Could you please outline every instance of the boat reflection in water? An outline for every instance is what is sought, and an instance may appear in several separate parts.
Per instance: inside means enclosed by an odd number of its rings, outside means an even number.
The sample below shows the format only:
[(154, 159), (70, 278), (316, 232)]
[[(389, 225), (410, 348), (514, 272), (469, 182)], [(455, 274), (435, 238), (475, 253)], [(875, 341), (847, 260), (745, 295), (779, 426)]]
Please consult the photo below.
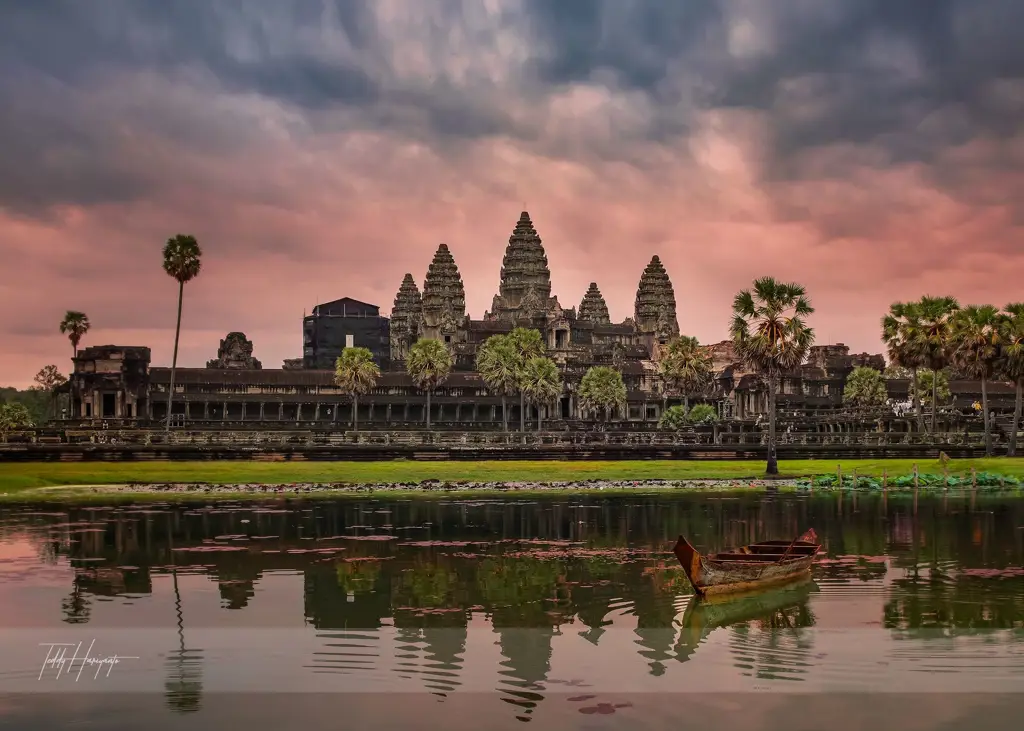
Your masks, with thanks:
[(677, 642), (677, 654), (681, 660), (693, 654), (699, 645), (706, 640), (715, 629), (755, 622), (762, 630), (796, 630), (811, 627), (815, 622), (808, 605), (812, 595), (819, 592), (819, 587), (808, 575), (784, 586), (743, 593), (733, 593), (707, 597), (695, 596), (677, 621), (680, 627)]

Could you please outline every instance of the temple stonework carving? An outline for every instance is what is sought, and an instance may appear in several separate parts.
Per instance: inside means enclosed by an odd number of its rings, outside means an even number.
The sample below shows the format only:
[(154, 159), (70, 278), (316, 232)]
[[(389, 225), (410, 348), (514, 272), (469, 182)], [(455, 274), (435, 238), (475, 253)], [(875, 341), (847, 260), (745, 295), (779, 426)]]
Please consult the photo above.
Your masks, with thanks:
[(438, 339), (450, 344), (457, 342), (458, 336), (465, 328), (466, 316), (465, 291), (462, 279), (453, 257), (446, 244), (441, 243), (438, 248), (429, 267), (423, 288), (419, 337)]
[(590, 322), (597, 324), (611, 324), (609, 311), (608, 307), (596, 283), (591, 282), (579, 307), (578, 316), (578, 320)]
[(225, 338), (220, 341), (216, 359), (207, 362), (206, 367), (213, 369), (248, 370), (263, 369), (260, 361), (252, 356), (254, 346), (252, 342), (246, 338), (245, 334), (241, 332), (229, 332)]
[(518, 324), (531, 324), (546, 321), (552, 312), (561, 309), (551, 294), (550, 270), (541, 239), (536, 231), (528, 212), (523, 211), (509, 239), (503, 259), (498, 294), (493, 298), (491, 311), (484, 314), (484, 320), (495, 320)]
[(394, 301), (389, 325), (390, 329), (390, 352), (392, 361), (402, 361), (406, 357), (409, 348), (416, 340), (419, 333), (422, 316), (422, 300), (420, 292), (411, 274), (407, 273), (402, 282)]
[(642, 273), (635, 300), (635, 320), (637, 329), (651, 348), (655, 343), (663, 344), (681, 334), (676, 314), (676, 304), (673, 287), (666, 271), (659, 258), (656, 254)]

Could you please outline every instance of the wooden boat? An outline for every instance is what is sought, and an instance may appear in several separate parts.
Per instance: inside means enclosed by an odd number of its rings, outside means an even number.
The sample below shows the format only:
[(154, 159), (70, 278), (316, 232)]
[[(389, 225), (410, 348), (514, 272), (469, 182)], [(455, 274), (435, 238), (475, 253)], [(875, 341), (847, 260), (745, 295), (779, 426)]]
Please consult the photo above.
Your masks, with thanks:
[(766, 541), (711, 555), (703, 555), (681, 535), (673, 551), (681, 564), (696, 593), (701, 597), (732, 593), (747, 592), (808, 577), (814, 560), (820, 548), (816, 534), (813, 529), (792, 541)]

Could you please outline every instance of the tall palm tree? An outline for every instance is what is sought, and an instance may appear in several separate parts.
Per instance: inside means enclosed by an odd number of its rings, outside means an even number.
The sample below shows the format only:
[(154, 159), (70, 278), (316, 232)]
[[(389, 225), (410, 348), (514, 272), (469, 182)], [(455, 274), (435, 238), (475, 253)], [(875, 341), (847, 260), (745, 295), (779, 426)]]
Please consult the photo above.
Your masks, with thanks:
[(951, 324), (954, 313), (959, 310), (959, 304), (955, 298), (924, 296), (920, 302), (920, 309), (926, 362), (933, 375), (933, 392), (930, 431), (935, 434), (938, 405), (936, 389), (938, 382), (937, 373), (948, 365), (950, 352)]
[(996, 372), (1000, 357), (1001, 320), (999, 310), (991, 305), (972, 306), (958, 310), (950, 321), (949, 332), (949, 352), (947, 357), (966, 375), (981, 380), (983, 421), (986, 456), (991, 456), (992, 450), (987, 384)]
[(82, 338), (90, 329), (90, 321), (86, 314), (82, 312), (68, 310), (61, 322), (59, 328), (61, 333), (67, 335), (73, 347), (72, 386), (70, 413), (71, 418), (75, 418), (76, 413), (74, 386), (74, 362), (77, 358), (78, 346)]
[(166, 273), (177, 281), (179, 286), (176, 328), (169, 389), (165, 430), (169, 431), (170, 427), (176, 370), (176, 365), (179, 343), (184, 284), (195, 278), (200, 273), (202, 252), (201, 247), (193, 236), (179, 234), (167, 240), (163, 250), (163, 267)]
[(545, 357), (536, 357), (527, 361), (523, 369), (520, 386), (529, 402), (537, 406), (537, 428), (540, 432), (542, 428), (542, 406), (554, 403), (562, 394), (562, 382), (561, 375), (555, 362)]
[(666, 393), (682, 395), (686, 409), (689, 409), (689, 395), (695, 393), (704, 393), (709, 389), (714, 379), (713, 358), (709, 349), (700, 345), (697, 337), (681, 336), (669, 344), (658, 364), (658, 371)]
[(426, 428), (430, 430), (430, 420), (431, 398), (432, 392), (447, 379), (451, 371), (453, 363), (451, 355), (443, 343), (435, 339), (424, 338), (419, 340), (410, 347), (406, 360), (406, 369), (416, 386), (426, 392)]
[(911, 302), (896, 302), (891, 305), (888, 314), (882, 318), (882, 337), (887, 347), (890, 364), (909, 370), (912, 383), (911, 392), (918, 431), (923, 430), (923, 419), (919, 389), (919, 370), (927, 364), (925, 343), (919, 303)]
[(998, 368), (1000, 374), (1015, 384), (1016, 393), (1014, 415), (1008, 450), (1009, 456), (1016, 456), (1017, 433), (1020, 428), (1022, 412), (1022, 402), (1024, 395), (1024, 303), (1011, 303), (1005, 306), (1000, 322), (1000, 336), (1001, 344)]
[(627, 392), (621, 373), (613, 368), (605, 366), (596, 366), (588, 369), (581, 381), (578, 392), (579, 402), (582, 409), (587, 412), (604, 412), (606, 420), (610, 418), (611, 412), (616, 406), (621, 410), (626, 410)]
[(519, 389), (520, 375), (518, 369), (519, 356), (515, 346), (506, 335), (496, 335), (487, 339), (478, 350), (476, 360), (478, 373), (487, 385), (489, 390), (500, 395), (502, 407), (503, 431), (508, 432), (508, 420), (507, 397), (515, 393)]
[(738, 355), (751, 368), (765, 376), (769, 394), (769, 424), (768, 455), (766, 473), (770, 475), (778, 474), (776, 451), (776, 392), (782, 375), (802, 364), (814, 339), (814, 332), (804, 321), (813, 311), (803, 286), (795, 283), (781, 283), (770, 277), (756, 279), (751, 290), (743, 290), (736, 295), (733, 304), (733, 317), (730, 330)]
[(354, 432), (358, 433), (358, 404), (359, 396), (367, 393), (374, 388), (380, 375), (380, 369), (373, 359), (372, 351), (363, 347), (345, 347), (336, 361), (335, 382), (343, 392), (352, 399)]
[[(517, 327), (510, 332), (507, 337), (517, 354), (516, 367), (519, 381), (521, 381), (525, 364), (531, 359), (544, 356), (545, 352), (545, 347), (543, 339), (539, 331), (527, 328)], [(520, 398), (520, 431), (525, 432), (525, 408), (526, 394), (520, 386), (519, 390)]]

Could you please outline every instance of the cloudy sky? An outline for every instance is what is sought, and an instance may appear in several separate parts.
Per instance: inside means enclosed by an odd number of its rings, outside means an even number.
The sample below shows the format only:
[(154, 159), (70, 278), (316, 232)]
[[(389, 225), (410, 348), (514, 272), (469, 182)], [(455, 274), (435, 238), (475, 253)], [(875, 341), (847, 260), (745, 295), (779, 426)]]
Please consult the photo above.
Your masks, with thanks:
[(347, 295), (389, 308), (406, 271), (420, 283), (438, 242), (448, 243), (465, 279), (470, 312), (479, 318), (496, 291), (504, 246), (525, 203), (547, 247), (555, 292), (564, 306), (577, 306), (590, 281), (598, 282), (617, 321), (631, 315), (638, 276), (652, 255), (660, 254), (676, 288), (681, 330), (710, 343), (725, 338), (731, 297), (754, 278), (765, 274), (805, 283), (814, 304), (818, 340), (879, 352), (878, 320), (891, 301), (932, 293), (999, 305), (1024, 298), (1024, 4), (1018, 0), (172, 0), (0, 0), (0, 382), (24, 386), (45, 363), (69, 364), (70, 347), (56, 327), (65, 309), (84, 310), (94, 324), (85, 344), (149, 345), (157, 363), (170, 363), (177, 285), (160, 270), (160, 248), (170, 234), (193, 233), (205, 249), (203, 272), (186, 290), (180, 364), (200, 367), (228, 330), (244, 330), (267, 368), (301, 354), (301, 316), (316, 303)]

